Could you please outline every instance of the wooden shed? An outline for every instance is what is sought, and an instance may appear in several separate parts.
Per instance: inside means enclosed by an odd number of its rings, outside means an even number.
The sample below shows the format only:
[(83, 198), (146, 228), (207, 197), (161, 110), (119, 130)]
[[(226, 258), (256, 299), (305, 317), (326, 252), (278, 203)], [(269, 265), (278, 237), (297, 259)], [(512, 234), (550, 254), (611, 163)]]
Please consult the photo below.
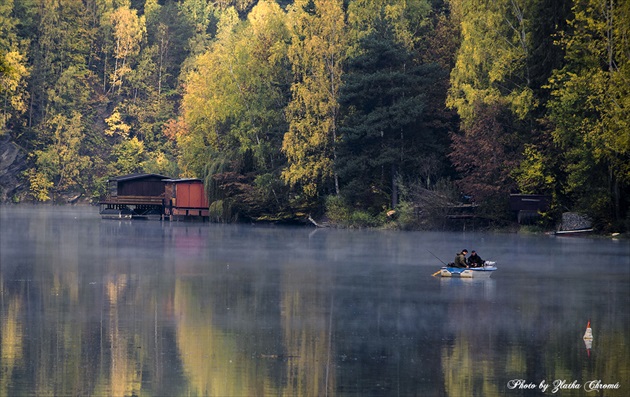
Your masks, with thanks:
[(165, 182), (163, 181), (170, 179), (169, 177), (156, 174), (130, 174), (112, 178), (108, 180), (108, 192), (110, 197), (127, 196), (155, 197), (163, 195)]
[(539, 212), (549, 210), (552, 198), (548, 195), (520, 194), (510, 194), (510, 207), (512, 210), (517, 212), (517, 216), (518, 222), (522, 224), (534, 222), (536, 220), (540, 217)]
[(152, 218), (161, 219), (164, 207), (165, 180), (171, 179), (169, 177), (156, 174), (130, 174), (108, 179), (108, 195), (106, 199), (100, 203), (100, 213), (103, 218)]
[(165, 210), (164, 214), (172, 220), (180, 218), (191, 217), (198, 217), (205, 218), (209, 217), (209, 205), (202, 180), (194, 178), (188, 178), (184, 179), (170, 179), (165, 181)]

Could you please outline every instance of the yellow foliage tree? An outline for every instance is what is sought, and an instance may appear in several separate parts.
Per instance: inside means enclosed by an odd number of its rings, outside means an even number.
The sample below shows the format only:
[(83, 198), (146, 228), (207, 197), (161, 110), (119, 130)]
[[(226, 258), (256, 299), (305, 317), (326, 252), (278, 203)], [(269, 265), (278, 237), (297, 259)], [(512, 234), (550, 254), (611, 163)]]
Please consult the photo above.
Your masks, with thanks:
[(127, 4), (116, 9), (111, 15), (111, 22), (113, 27), (114, 43), (114, 52), (115, 64), (114, 69), (110, 77), (111, 83), (111, 87), (116, 87), (120, 90), (122, 83), (123, 77), (131, 71), (131, 69), (128, 64), (128, 58), (137, 55), (140, 51), (140, 44), (146, 32), (145, 16), (138, 16), (136, 10), (130, 9)]
[(490, 2), (474, 0), (451, 0), (452, 16), (460, 23), (462, 39), (457, 55), (455, 67), (451, 70), (451, 85), (446, 105), (457, 110), (465, 126), (475, 118), (475, 103), (483, 103), (490, 105), (496, 103), (506, 106), (519, 118), (524, 118), (536, 104), (531, 87), (527, 60), (531, 51), (530, 34), (530, 22), (527, 18), (527, 7), (532, 5), (525, 0), (502, 0)]
[(330, 181), (334, 181), (334, 192), (339, 193), (338, 181), (333, 169), (338, 135), (339, 100), (343, 63), (346, 56), (347, 41), (345, 20), (342, 1), (316, 0), (312, 2), (301, 0), (296, 2), (290, 11), (289, 19), (292, 26), (292, 43), (289, 49), (289, 56), (292, 66), (294, 77), (292, 88), (292, 100), (287, 107), (287, 118), (289, 122), (289, 129), (285, 135), (282, 148), (288, 159), (288, 166), (283, 173), (284, 180), (292, 186), (299, 186), (307, 197), (314, 197), (328, 185)]
[(69, 119), (62, 115), (56, 115), (49, 121), (48, 126), (52, 131), (51, 135), (53, 140), (44, 150), (35, 150), (32, 155), (35, 159), (36, 169), (29, 172), (29, 179), (34, 198), (40, 201), (47, 201), (50, 197), (49, 193), (59, 193), (70, 190), (83, 189), (83, 171), (91, 166), (91, 161), (89, 157), (82, 154), (82, 147), (85, 134), (83, 130), (82, 117), (78, 112), (73, 112), (72, 117)]

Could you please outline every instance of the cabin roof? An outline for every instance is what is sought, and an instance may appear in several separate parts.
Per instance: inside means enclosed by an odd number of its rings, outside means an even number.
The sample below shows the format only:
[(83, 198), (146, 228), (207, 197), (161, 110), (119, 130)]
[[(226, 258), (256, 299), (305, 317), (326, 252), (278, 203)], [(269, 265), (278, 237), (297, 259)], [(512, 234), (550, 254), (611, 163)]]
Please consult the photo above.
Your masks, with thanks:
[(134, 174), (129, 174), (115, 177), (111, 178), (108, 179), (109, 183), (114, 181), (119, 182), (135, 180), (140, 179), (154, 178), (163, 180), (170, 179), (170, 177), (162, 175), (157, 174), (137, 173), (132, 173)]
[(196, 182), (203, 182), (201, 179), (197, 178), (180, 178), (176, 179), (168, 179), (164, 180), (164, 182), (173, 183), (177, 183)]
[(548, 208), (553, 198), (549, 195), (531, 194), (510, 194), (510, 206), (512, 210), (529, 210), (531, 211), (544, 210)]

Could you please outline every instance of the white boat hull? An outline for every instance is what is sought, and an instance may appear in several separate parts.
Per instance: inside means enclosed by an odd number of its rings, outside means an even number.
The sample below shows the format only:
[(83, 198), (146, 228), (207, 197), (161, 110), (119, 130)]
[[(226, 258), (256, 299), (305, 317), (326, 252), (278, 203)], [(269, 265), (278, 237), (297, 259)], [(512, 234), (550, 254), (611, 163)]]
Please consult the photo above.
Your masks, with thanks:
[(440, 276), (443, 277), (475, 278), (480, 279), (486, 278), (490, 278), (493, 272), (497, 270), (497, 267), (490, 265), (492, 266), (485, 266), (477, 268), (465, 268), (445, 267), (441, 267)]

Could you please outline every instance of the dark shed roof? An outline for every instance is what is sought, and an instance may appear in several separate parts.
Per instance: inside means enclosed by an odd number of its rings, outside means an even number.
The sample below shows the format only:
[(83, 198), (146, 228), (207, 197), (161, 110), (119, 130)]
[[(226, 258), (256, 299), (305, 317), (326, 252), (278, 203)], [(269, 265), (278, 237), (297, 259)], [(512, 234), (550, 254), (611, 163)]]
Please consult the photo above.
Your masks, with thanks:
[(512, 210), (519, 211), (534, 211), (547, 210), (551, 203), (552, 197), (548, 195), (520, 194), (510, 194), (510, 206)]
[(114, 177), (107, 180), (111, 182), (115, 181), (119, 182), (128, 181), (139, 179), (148, 179), (146, 178), (160, 179), (164, 180), (165, 179), (170, 179), (170, 177), (162, 175), (157, 174), (135, 173), (134, 174), (130, 174)]

